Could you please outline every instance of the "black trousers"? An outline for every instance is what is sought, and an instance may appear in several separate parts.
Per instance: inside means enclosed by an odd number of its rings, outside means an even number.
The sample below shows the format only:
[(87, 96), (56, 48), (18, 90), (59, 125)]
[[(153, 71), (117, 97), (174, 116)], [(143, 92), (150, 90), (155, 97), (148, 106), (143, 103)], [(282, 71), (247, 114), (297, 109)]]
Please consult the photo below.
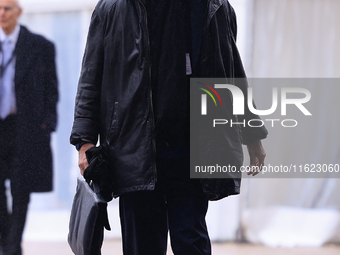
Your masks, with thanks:
[(123, 249), (124, 255), (165, 255), (167, 247), (167, 235), (169, 230), (172, 249), (175, 255), (207, 255), (211, 254), (211, 245), (207, 230), (205, 219), (208, 206), (208, 198), (203, 192), (199, 180), (190, 179), (189, 174), (189, 159), (172, 160), (164, 159), (157, 159), (157, 182), (155, 190), (151, 191), (142, 191), (125, 194), (120, 197), (120, 213), (123, 242)]
[[(16, 136), (15, 132), (16, 128), (15, 117), (11, 115), (4, 120), (0, 120), (0, 197), (0, 255), (2, 251), (6, 255), (22, 255), (21, 246), (22, 236), (25, 224), (28, 205), (30, 197), (30, 193), (28, 189), (20, 184), (18, 180), (14, 176), (21, 170), (16, 159), (18, 157), (16, 147)], [(7, 202), (5, 182), (8, 178), (11, 183), (12, 207), (8, 209)]]

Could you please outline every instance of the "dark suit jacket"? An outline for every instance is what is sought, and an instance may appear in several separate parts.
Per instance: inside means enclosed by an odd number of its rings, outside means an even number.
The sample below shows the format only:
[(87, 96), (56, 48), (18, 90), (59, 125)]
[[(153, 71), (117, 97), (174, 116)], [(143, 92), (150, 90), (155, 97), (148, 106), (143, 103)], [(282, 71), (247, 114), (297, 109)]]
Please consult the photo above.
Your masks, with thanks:
[[(58, 99), (57, 82), (55, 62), (55, 51), (53, 43), (38, 35), (32, 33), (22, 25), (16, 47), (15, 84), (15, 88), (17, 107), (17, 126), (18, 164), (11, 176), (28, 188), (30, 192), (44, 192), (52, 190), (52, 160), (50, 144), (50, 133), (56, 129), (56, 104)], [(46, 128), (42, 127), (45, 124)]]

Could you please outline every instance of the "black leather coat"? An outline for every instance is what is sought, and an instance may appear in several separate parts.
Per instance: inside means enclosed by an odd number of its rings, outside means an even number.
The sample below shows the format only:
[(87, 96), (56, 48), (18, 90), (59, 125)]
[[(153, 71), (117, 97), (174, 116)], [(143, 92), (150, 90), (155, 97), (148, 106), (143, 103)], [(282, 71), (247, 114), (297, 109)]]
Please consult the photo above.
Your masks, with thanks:
[[(77, 144), (83, 139), (96, 144), (99, 133), (101, 143), (106, 142), (110, 144), (110, 155), (113, 171), (114, 195), (118, 196), (123, 193), (141, 190), (153, 190), (155, 185), (157, 173), (155, 159), (154, 121), (150, 77), (150, 59), (146, 9), (142, 0), (101, 0), (97, 5), (92, 16), (81, 72), (76, 100), (74, 124), (70, 140), (72, 144)], [(228, 2), (224, 0), (210, 0), (205, 17), (204, 32), (201, 51), (194, 73), (195, 77), (224, 77), (245, 76), (235, 43), (236, 31), (236, 20), (234, 12)], [(216, 193), (210, 196), (216, 199), (239, 192), (240, 179), (233, 181), (216, 180), (203, 183), (206, 191)], [(267, 133), (265, 129), (257, 129), (257, 131), (247, 130), (243, 134), (245, 142), (265, 137)], [(228, 187), (223, 188), (225, 183)]]

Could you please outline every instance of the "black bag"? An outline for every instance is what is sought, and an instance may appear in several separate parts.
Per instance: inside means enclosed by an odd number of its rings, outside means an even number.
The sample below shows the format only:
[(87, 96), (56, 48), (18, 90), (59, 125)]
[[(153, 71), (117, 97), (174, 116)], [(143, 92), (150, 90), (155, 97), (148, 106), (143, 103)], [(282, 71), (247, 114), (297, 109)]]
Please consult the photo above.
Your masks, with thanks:
[(86, 152), (87, 159), (90, 164), (85, 170), (84, 175), (86, 179), (77, 178), (77, 188), (72, 207), (69, 225), (69, 229), (68, 242), (72, 250), (75, 255), (100, 255), (104, 234), (104, 226), (108, 231), (110, 228), (107, 212), (107, 202), (112, 200), (111, 184), (107, 181), (108, 177), (107, 157), (102, 147), (93, 147)]
[(69, 225), (69, 230), (68, 241), (72, 250), (75, 255), (99, 255), (103, 239), (103, 233), (104, 227), (108, 230), (110, 230), (110, 226), (108, 221), (107, 208), (107, 202), (95, 193), (92, 187), (83, 179), (77, 178), (77, 188), (72, 207)]

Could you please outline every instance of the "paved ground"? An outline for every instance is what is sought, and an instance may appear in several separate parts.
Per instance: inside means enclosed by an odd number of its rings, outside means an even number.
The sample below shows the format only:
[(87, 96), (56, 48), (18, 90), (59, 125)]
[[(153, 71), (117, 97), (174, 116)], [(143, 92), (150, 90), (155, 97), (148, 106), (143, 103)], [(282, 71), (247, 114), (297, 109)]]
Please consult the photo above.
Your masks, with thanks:
[[(37, 210), (39, 211), (31, 210), (28, 216), (28, 221), (24, 231), (23, 255), (73, 255), (69, 247), (67, 242), (69, 215), (69, 210)], [(320, 248), (270, 248), (262, 246), (256, 246), (248, 244), (230, 243), (213, 243), (213, 255), (288, 255), (340, 255), (340, 246), (330, 245)], [(111, 214), (110, 222), (112, 231), (105, 231), (105, 239), (102, 251), (102, 255), (122, 255), (121, 246), (118, 210), (109, 210)], [(167, 255), (174, 255), (169, 247)]]
[[(271, 248), (260, 246), (256, 246), (247, 244), (225, 243), (213, 243), (213, 255), (254, 255), (258, 254), (265, 255), (334, 255), (340, 255), (340, 246), (330, 245), (325, 246), (321, 248)], [(70, 249), (66, 242), (31, 242), (25, 241), (23, 247), (24, 251), (24, 255), (71, 255), (73, 254)], [(117, 239), (110, 240), (105, 240), (102, 251), (102, 255), (122, 255), (121, 246), (121, 240)], [(168, 250), (168, 255), (173, 255), (170, 248)]]

